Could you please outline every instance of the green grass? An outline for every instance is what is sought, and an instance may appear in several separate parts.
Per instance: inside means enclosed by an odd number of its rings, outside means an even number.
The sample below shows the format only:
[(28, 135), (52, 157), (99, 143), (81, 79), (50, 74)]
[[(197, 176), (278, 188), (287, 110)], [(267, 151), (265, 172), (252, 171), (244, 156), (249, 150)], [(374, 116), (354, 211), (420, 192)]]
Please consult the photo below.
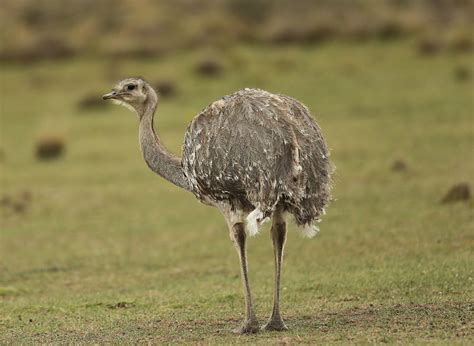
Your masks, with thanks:
[[(385, 342), (466, 342), (473, 339), (473, 276), (474, 214), (472, 201), (441, 205), (439, 201), (452, 184), (463, 181), (473, 184), (474, 164), (473, 81), (456, 82), (454, 71), (459, 64), (473, 69), (472, 55), (443, 55), (427, 58), (417, 56), (412, 41), (393, 44), (369, 43), (362, 45), (330, 44), (316, 48), (239, 46), (221, 53), (227, 69), (220, 78), (203, 78), (193, 74), (193, 63), (202, 52), (183, 52), (162, 60), (125, 61), (110, 69), (111, 62), (83, 60), (27, 66), (2, 65), (2, 107), (1, 160), (2, 194), (19, 200), (23, 190), (31, 191), (32, 198), (24, 213), (2, 206), (0, 245), (0, 343), (112, 343), (163, 342), (260, 343)], [(178, 154), (187, 124), (208, 102), (242, 87), (255, 86), (293, 96), (310, 106), (323, 130), (337, 168), (333, 201), (315, 240), (302, 239), (291, 224), (282, 279), (282, 314), (291, 330), (281, 333), (266, 332), (250, 336), (235, 336), (230, 332), (243, 318), (243, 298), (237, 258), (224, 221), (216, 210), (201, 205), (191, 196), (151, 173), (143, 162), (138, 149), (136, 116), (122, 108), (112, 107), (84, 112), (75, 107), (83, 95), (105, 92), (114, 84), (107, 76), (114, 73), (118, 76), (142, 75), (151, 80), (168, 75), (177, 80), (180, 95), (160, 103), (155, 126), (171, 150)], [(272, 249), (267, 226), (248, 245), (251, 285), (259, 318), (263, 323), (271, 309), (273, 270)], [(33, 155), (36, 137), (45, 132), (61, 132), (66, 140), (66, 153), (60, 160), (40, 163)], [(392, 161), (401, 158), (409, 165), (406, 172), (391, 172)]]

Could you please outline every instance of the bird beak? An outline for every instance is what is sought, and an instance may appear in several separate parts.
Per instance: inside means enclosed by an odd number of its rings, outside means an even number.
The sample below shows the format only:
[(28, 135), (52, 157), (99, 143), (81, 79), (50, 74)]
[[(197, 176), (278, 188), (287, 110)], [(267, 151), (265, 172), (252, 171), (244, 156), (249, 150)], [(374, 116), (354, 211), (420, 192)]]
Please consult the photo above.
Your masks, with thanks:
[(102, 96), (103, 100), (113, 99), (117, 96), (117, 92), (115, 91), (114, 91), (107, 93)]

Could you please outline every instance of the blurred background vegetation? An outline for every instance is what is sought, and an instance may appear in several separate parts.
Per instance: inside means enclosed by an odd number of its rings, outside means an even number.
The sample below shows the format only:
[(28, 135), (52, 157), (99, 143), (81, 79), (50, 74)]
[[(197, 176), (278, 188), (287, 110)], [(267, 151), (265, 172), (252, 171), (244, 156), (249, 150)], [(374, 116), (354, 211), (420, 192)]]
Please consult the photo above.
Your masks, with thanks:
[(208, 46), (224, 49), (241, 42), (257, 44), (298, 44), (311, 45), (334, 39), (357, 42), (372, 39), (388, 40), (415, 35), (420, 37), (420, 49), (435, 50), (466, 50), (472, 48), (473, 2), (469, 0), (339, 0), (335, 1), (325, 0), (178, 0), (174, 1), (154, 0), (90, 0), (72, 1), (50, 0), (3, 0), (0, 5), (0, 27), (2, 34), (0, 57), (3, 61), (28, 62), (77, 56), (138, 57), (159, 57), (177, 50)]
[[(0, 0), (0, 343), (217, 343), (287, 343), (473, 341), (473, 312), (474, 212), (471, 189), (474, 175), (473, 33), (474, 1), (464, 0), (168, 0)], [(242, 319), (243, 300), (237, 260), (223, 219), (216, 210), (199, 205), (194, 198), (148, 171), (137, 146), (137, 118), (127, 110), (109, 105), (100, 98), (122, 77), (144, 76), (162, 95), (154, 126), (170, 150), (179, 154), (187, 123), (210, 102), (244, 87), (256, 87), (293, 96), (308, 105), (324, 133), (336, 166), (334, 199), (321, 225), (321, 232), (312, 242), (298, 237), (291, 223), (282, 280), (282, 314), (291, 330), (284, 333), (268, 333), (236, 339), (229, 331)], [(261, 322), (271, 309), (273, 270), (272, 250), (266, 225), (259, 236), (249, 240), (250, 280)]]

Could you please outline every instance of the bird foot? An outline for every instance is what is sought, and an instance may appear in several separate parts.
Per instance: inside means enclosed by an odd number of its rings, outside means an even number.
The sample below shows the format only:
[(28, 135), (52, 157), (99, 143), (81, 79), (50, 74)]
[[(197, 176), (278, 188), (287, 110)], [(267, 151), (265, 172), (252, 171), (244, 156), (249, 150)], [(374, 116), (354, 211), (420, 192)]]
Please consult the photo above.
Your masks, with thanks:
[(281, 318), (279, 319), (270, 319), (262, 328), (262, 330), (269, 331), (283, 331), (288, 330), (288, 328), (285, 324)]
[(239, 327), (233, 330), (233, 333), (238, 334), (251, 334), (259, 332), (260, 330), (259, 324), (257, 320), (246, 320), (241, 327)]

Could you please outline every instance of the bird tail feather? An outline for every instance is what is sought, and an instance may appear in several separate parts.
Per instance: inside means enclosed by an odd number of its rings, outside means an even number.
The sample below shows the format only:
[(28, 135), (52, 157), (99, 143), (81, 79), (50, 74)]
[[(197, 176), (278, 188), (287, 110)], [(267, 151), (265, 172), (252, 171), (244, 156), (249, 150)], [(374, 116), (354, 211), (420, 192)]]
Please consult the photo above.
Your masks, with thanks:
[(319, 232), (319, 228), (313, 223), (308, 223), (299, 228), (299, 229), (304, 237), (308, 238), (312, 238)]
[(257, 208), (252, 211), (247, 217), (247, 228), (250, 236), (255, 236), (259, 231), (260, 226), (269, 219), (268, 218), (264, 218), (264, 214), (261, 210), (261, 209), (257, 207)]

